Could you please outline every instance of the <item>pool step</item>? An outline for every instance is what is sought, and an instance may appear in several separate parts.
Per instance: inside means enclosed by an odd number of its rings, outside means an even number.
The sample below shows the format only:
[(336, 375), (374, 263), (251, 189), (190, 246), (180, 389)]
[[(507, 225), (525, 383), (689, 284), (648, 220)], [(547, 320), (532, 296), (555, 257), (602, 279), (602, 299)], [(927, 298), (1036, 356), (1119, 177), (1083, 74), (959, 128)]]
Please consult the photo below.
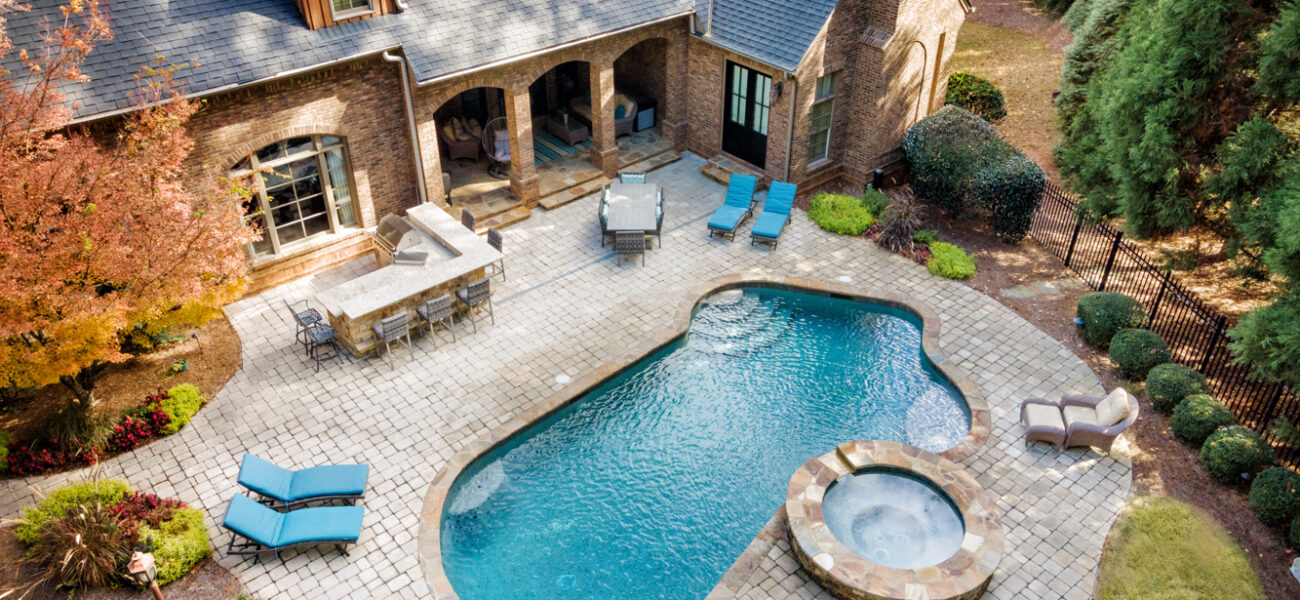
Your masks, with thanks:
[(698, 311), (691, 325), (690, 340), (692, 347), (701, 351), (732, 356), (744, 356), (770, 347), (783, 337), (791, 326), (791, 311), (770, 302), (763, 302), (752, 296), (744, 296), (735, 300), (729, 298), (720, 302), (707, 304)]

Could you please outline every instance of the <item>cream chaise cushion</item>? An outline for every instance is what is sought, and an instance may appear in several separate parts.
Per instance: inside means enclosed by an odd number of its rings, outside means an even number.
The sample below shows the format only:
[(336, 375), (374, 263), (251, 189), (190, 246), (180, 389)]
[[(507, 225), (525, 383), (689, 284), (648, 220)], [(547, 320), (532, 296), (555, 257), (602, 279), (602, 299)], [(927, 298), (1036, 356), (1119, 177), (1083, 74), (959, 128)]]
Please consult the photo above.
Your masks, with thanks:
[(1097, 424), (1108, 427), (1116, 424), (1127, 418), (1130, 409), (1127, 391), (1121, 387), (1114, 390), (1096, 405), (1096, 420)]
[(1065, 427), (1059, 410), (1052, 406), (1028, 403), (1023, 407), (1028, 427), (1051, 427), (1064, 431)]
[(1075, 423), (1083, 423), (1095, 425), (1098, 424), (1096, 411), (1092, 407), (1076, 406), (1065, 406), (1062, 410), (1064, 419), (1067, 425), (1071, 425)]

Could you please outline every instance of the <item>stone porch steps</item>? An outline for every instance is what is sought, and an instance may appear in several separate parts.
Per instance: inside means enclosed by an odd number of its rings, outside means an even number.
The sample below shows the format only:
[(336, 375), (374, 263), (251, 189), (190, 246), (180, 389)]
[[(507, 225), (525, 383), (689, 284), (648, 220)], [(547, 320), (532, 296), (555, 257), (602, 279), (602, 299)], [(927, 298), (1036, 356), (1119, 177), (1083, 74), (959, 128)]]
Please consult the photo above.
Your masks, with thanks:
[[(549, 210), (568, 204), (578, 199), (599, 191), (612, 181), (607, 177), (602, 176), (540, 199), (538, 204)], [(621, 171), (630, 171), (649, 172), (677, 161), (681, 159), (681, 153), (673, 148), (631, 164), (627, 164), (621, 167)]]
[(492, 216), (486, 219), (476, 221), (475, 232), (483, 236), (489, 228), (494, 228), (500, 230), (522, 221), (526, 220), (531, 217), (531, 211), (521, 205)]
[(759, 180), (755, 191), (764, 190), (770, 182), (767, 176), (751, 167), (742, 164), (725, 156), (719, 155), (700, 168), (701, 173), (707, 177), (723, 185), (728, 185), (731, 174), (746, 174), (754, 176)]

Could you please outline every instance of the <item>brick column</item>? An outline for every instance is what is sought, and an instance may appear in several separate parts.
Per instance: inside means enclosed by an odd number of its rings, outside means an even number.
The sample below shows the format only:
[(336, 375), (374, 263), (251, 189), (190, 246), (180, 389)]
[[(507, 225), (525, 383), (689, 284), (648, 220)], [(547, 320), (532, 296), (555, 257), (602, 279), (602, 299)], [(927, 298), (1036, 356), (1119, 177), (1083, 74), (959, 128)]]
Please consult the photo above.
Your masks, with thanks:
[(435, 120), (431, 117), (421, 122), (417, 122), (417, 131), (423, 163), (421, 167), (424, 173), (424, 179), (426, 186), (426, 197), (428, 201), (445, 208), (447, 207), (446, 195), (450, 191), (444, 188), (442, 176), (443, 170), (442, 165), (441, 150), (439, 146)]
[(678, 150), (686, 150), (686, 129), (688, 74), (690, 69), (688, 51), (689, 36), (682, 32), (669, 36), (665, 52), (665, 96), (659, 105), (661, 129), (666, 138), (672, 141)]
[(601, 64), (589, 63), (590, 87), (592, 102), (592, 126), (591, 137), (593, 144), (590, 150), (592, 164), (603, 171), (607, 177), (616, 177), (618, 170), (618, 149), (616, 143), (614, 117), (614, 69), (613, 62)]
[(511, 156), (510, 169), (510, 191), (528, 207), (536, 206), (540, 195), (538, 178), (534, 163), (533, 135), (530, 108), (530, 98), (527, 85), (515, 90), (505, 90), (506, 113), (508, 124)]

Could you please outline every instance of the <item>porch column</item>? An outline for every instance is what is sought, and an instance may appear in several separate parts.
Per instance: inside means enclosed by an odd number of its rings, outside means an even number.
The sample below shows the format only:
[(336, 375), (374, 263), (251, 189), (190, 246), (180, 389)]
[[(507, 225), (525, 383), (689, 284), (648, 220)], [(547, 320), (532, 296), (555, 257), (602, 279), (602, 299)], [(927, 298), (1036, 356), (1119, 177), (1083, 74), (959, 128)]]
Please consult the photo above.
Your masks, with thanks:
[(687, 93), (689, 64), (688, 51), (689, 36), (683, 31), (669, 37), (665, 52), (665, 93), (659, 108), (662, 134), (668, 139), (672, 141), (678, 150), (685, 150), (686, 136)]
[(616, 177), (618, 170), (618, 149), (616, 141), (614, 118), (614, 66), (612, 61), (607, 63), (589, 63), (589, 83), (592, 101), (592, 124), (591, 139), (593, 144), (590, 150), (591, 163), (602, 171), (608, 177)]
[(530, 108), (530, 98), (527, 85), (514, 90), (505, 90), (505, 106), (508, 125), (511, 157), (510, 166), (510, 191), (529, 208), (535, 207), (540, 196), (538, 178), (534, 163), (533, 135)]
[(443, 172), (442, 164), (441, 149), (438, 142), (435, 120), (431, 116), (426, 120), (417, 123), (417, 131), (423, 163), (420, 168), (424, 170), (424, 179), (426, 187), (426, 197), (429, 202), (444, 208), (448, 208), (447, 195), (449, 191), (445, 188), (442, 176)]

